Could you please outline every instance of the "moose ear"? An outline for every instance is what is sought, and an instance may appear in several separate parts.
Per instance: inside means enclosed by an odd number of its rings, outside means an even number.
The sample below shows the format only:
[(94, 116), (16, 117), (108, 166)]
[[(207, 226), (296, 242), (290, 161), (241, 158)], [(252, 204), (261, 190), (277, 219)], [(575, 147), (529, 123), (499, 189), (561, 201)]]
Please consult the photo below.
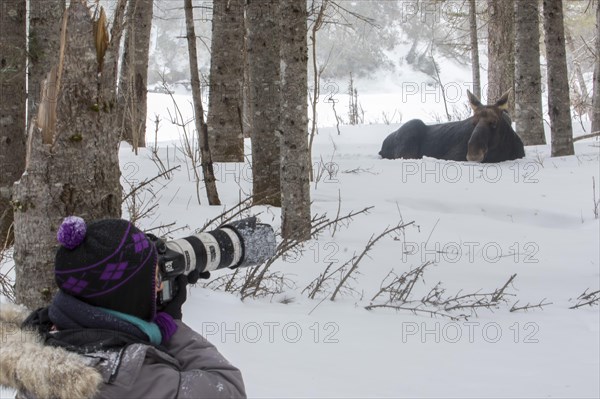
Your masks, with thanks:
[(467, 89), (467, 94), (470, 105), (473, 110), (474, 111), (483, 106), (478, 98), (468, 90)]
[(496, 103), (495, 106), (499, 108), (501, 110), (508, 110), (508, 103), (509, 95), (511, 91), (511, 89), (510, 89), (504, 93)]

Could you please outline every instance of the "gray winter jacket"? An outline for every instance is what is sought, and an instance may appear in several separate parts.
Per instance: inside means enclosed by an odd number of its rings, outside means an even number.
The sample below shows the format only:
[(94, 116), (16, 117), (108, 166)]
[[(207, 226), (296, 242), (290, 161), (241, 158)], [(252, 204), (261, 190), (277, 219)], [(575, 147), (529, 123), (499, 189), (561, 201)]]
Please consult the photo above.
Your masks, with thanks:
[(37, 332), (21, 329), (20, 325), (30, 312), (10, 304), (0, 304), (0, 384), (18, 391), (17, 397), (32, 398), (158, 398), (217, 398), (246, 397), (242, 374), (224, 358), (213, 345), (182, 322), (177, 321), (178, 329), (166, 347), (166, 352), (146, 344), (134, 344), (124, 347), (121, 351), (92, 353), (84, 355), (77, 354), (58, 347), (45, 346)]

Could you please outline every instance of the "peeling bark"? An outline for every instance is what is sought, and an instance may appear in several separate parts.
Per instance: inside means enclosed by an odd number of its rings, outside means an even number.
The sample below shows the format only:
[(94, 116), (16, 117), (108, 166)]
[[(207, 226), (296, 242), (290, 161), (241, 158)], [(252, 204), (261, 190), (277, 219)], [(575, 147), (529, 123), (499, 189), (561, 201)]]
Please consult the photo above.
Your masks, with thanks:
[(109, 41), (103, 13), (98, 22), (93, 21), (85, 2), (72, 1), (63, 21), (62, 42), (58, 63), (46, 81), (44, 95), (37, 114), (30, 124), (26, 171), (14, 187), (16, 290), (17, 301), (31, 308), (47, 305), (56, 290), (53, 273), (54, 258), (57, 246), (56, 231), (64, 216), (77, 215), (89, 221), (121, 215), (121, 192), (118, 156), (118, 135), (114, 126), (115, 112), (115, 52), (119, 48)]

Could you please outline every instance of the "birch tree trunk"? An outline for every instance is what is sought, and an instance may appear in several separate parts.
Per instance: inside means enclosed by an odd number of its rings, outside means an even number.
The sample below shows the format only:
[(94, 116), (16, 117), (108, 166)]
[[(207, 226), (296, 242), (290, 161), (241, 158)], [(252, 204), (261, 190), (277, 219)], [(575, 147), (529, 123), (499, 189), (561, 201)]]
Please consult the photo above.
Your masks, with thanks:
[(153, 0), (129, 0), (127, 8), (126, 23), (124, 38), (124, 48), (119, 83), (119, 119), (121, 138), (132, 145), (137, 155), (137, 148), (146, 146), (147, 92), (147, 81), (150, 39), (153, 11)]
[(58, 64), (58, 56), (60, 45), (60, 25), (65, 8), (65, 0), (39, 0), (37, 1), (29, 1), (30, 12), (29, 23), (29, 30), (28, 101), (28, 119), (30, 120), (36, 114), (38, 106), (40, 102), (40, 95), (42, 88), (42, 83), (46, 78), (49, 71), (52, 66)]
[(516, 124), (516, 131), (523, 141), (524, 145), (535, 145), (546, 144), (543, 123), (542, 96), (540, 61), (539, 5), (537, 1), (517, 1), (515, 3), (515, 112), (514, 117)]
[(19, 179), (25, 168), (26, 96), (26, 0), (5, 0), (0, 5), (0, 172), (0, 251), (4, 248), (5, 243), (11, 245), (13, 241), (13, 236), (11, 228), (13, 221), (13, 211), (10, 203), (13, 183)]
[(303, 241), (310, 239), (311, 222), (309, 177), (310, 167), (308, 146), (307, 67), (308, 57), (307, 50), (307, 13), (305, 0), (288, 0), (285, 6), (281, 8), (281, 91), (286, 94), (282, 98), (280, 130), (282, 134), (281, 155), (281, 181), (282, 235), (283, 239), (293, 239)]
[(469, 0), (470, 37), (471, 49), (471, 61), (473, 85), (473, 93), (477, 98), (481, 98), (481, 83), (480, 72), (479, 49), (478, 42), (477, 19), (477, 13), (476, 0)]
[(87, 221), (110, 217), (119, 217), (121, 213), (121, 193), (118, 153), (119, 138), (115, 126), (116, 51), (118, 51), (118, 32), (113, 30), (113, 42), (109, 42), (105, 16), (102, 10), (98, 21), (94, 21), (84, 1), (72, 0), (63, 20), (58, 64), (53, 66), (43, 86), (44, 90), (37, 115), (30, 124), (26, 172), (14, 186), (16, 291), (17, 301), (31, 308), (47, 305), (56, 290), (53, 274), (54, 257), (57, 245), (56, 232), (62, 218), (68, 215), (79, 215)]
[[(489, 10), (488, 37), (488, 77), (487, 100), (488, 104), (494, 102), (504, 93), (509, 90), (514, 90), (514, 69), (515, 65), (514, 56), (514, 17), (513, 2), (516, 0), (488, 0)], [(510, 100), (508, 111), (510, 115), (514, 115), (514, 102)]]
[(250, 0), (247, 4), (248, 44), (251, 108), (253, 112), (252, 149), (253, 195), (254, 204), (266, 204), (276, 206), (281, 206), (280, 150), (281, 136), (279, 132), (280, 103), (281, 99), (280, 82), (280, 44), (279, 21), (280, 9), (279, 2)]
[(543, 0), (543, 9), (545, 40), (547, 64), (548, 96), (548, 103), (551, 131), (551, 156), (557, 156), (574, 155), (573, 143), (572, 122), (570, 108), (569, 85), (566, 56), (562, 0)]
[(197, 57), (196, 40), (193, 11), (192, 0), (184, 0), (184, 5), (186, 24), (186, 36), (188, 45), (192, 94), (194, 107), (195, 125), (198, 136), (201, 154), (201, 165), (209, 203), (211, 205), (220, 205), (220, 201), (217, 190), (208, 138), (208, 130), (205, 122), (201, 96), (199, 70)]
[(596, 25), (595, 58), (594, 81), (593, 85), (592, 114), (592, 132), (596, 132), (600, 131), (600, 2), (599, 0), (596, 7)]
[(244, 143), (242, 117), (243, 111), (244, 55), (244, 5), (243, 0), (213, 0), (212, 36), (211, 55), (209, 105), (207, 121), (211, 154), (214, 162), (244, 162)]

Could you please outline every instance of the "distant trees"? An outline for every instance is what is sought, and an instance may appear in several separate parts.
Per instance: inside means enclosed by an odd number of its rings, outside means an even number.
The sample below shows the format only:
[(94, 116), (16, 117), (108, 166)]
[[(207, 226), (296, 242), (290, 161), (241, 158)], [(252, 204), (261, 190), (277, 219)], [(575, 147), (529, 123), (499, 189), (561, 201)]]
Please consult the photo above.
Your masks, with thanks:
[(3, 0), (0, 6), (0, 172), (0, 251), (4, 248), (5, 242), (12, 243), (12, 236), (9, 232), (13, 222), (13, 210), (11, 204), (12, 184), (21, 177), (25, 164), (26, 98), (26, 0)]
[[(167, 0), (154, 0), (155, 4), (152, 25), (152, 44), (150, 51), (148, 81), (152, 88), (162, 88), (162, 82), (170, 83), (179, 82), (189, 82), (190, 76), (188, 62), (188, 51), (187, 42), (184, 38), (186, 31), (184, 10), (179, 1)], [(210, 31), (210, 14), (206, 7), (198, 7), (196, 13), (196, 33), (200, 39), (204, 39)], [(199, 46), (198, 50), (200, 69), (207, 74), (209, 70), (210, 50), (205, 46)]]
[(150, 37), (153, 12), (154, 0), (128, 0), (124, 38), (124, 46), (119, 83), (119, 125), (122, 139), (132, 144), (136, 152), (138, 147), (146, 147), (147, 92)]
[(572, 124), (570, 107), (569, 84), (566, 56), (563, 10), (562, 0), (543, 0), (543, 10), (548, 82), (548, 107), (551, 129), (551, 156), (574, 155)]
[(539, 5), (538, 1), (522, 1), (516, 0), (514, 4), (515, 26), (515, 106), (514, 119), (516, 123), (516, 129), (525, 145), (537, 145), (546, 143), (543, 124), (542, 97), (540, 60)]

